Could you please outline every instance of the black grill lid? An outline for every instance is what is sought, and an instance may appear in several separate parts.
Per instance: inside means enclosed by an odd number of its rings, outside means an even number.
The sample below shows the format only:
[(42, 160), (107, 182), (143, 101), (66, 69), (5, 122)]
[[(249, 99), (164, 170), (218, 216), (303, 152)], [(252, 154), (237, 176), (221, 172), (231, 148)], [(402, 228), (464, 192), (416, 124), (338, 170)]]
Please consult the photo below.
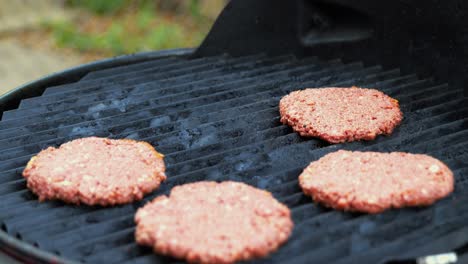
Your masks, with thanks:
[[(320, 56), (324, 58), (341, 58), (346, 61), (362, 61), (368, 64), (378, 64), (387, 67), (397, 67), (406, 72), (413, 72), (436, 78), (452, 85), (466, 86), (468, 79), (468, 19), (468, 2), (464, 0), (453, 0), (449, 1), (433, 0), (420, 1), (404, 0), (399, 1), (389, 0), (288, 0), (231, 0), (219, 17), (210, 32), (196, 52), (196, 56), (210, 56), (226, 53), (238, 56), (266, 52), (270, 54), (281, 54), (288, 52), (303, 56)], [(464, 94), (468, 95), (467, 87)]]
[[(0, 219), (4, 232), (44, 252), (58, 254), (65, 259), (93, 263), (111, 261), (117, 263), (172, 263), (173, 259), (153, 254), (150, 249), (135, 245), (133, 216), (137, 208), (158, 195), (169, 192), (174, 185), (203, 180), (231, 180), (240, 181), (271, 191), (275, 197), (292, 209), (295, 228), (290, 241), (270, 257), (256, 262), (296, 263), (361, 262), (375, 263), (393, 257), (404, 257), (450, 250), (468, 242), (466, 234), (468, 216), (466, 183), (468, 167), (468, 110), (462, 89), (428, 79), (421, 79), (414, 75), (402, 75), (399, 70), (365, 65), (359, 62), (344, 63), (337, 59), (327, 61), (313, 57), (299, 59), (291, 55), (271, 56), (259, 54), (235, 58), (224, 55), (194, 59), (183, 57), (162, 58), (99, 71), (92, 71), (79, 81), (47, 88), (43, 95), (21, 101), (20, 108), (4, 112), (0, 128)], [(72, 139), (91, 135), (147, 140), (166, 156), (168, 181), (141, 202), (110, 208), (65, 205), (60, 202), (38, 202), (35, 196), (27, 190), (21, 172), (30, 157), (47, 146), (56, 146)], [(296, 178), (309, 162), (338, 149), (386, 151), (405, 151), (430, 154), (447, 163), (455, 171), (456, 187), (454, 194), (428, 208), (393, 210), (377, 215), (365, 215), (334, 211), (315, 204), (301, 192)], [(320, 140), (301, 138), (288, 127), (280, 124), (277, 104), (280, 98), (291, 91), (308, 87), (353, 85), (375, 87), (399, 100), (405, 117), (400, 127), (389, 137), (379, 136), (376, 141), (331, 145)], [(20, 244), (8, 244), (30, 253), (36, 252)], [(6, 243), (5, 233), (1, 233), (2, 242)]]

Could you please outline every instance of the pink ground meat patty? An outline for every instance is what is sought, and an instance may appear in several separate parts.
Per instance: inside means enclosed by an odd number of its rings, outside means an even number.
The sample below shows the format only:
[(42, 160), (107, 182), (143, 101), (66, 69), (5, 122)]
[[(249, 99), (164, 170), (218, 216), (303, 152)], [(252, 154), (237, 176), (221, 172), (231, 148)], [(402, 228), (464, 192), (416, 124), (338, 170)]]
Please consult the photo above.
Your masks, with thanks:
[(361, 140), (373, 140), (377, 135), (384, 134), (391, 134), (395, 127), (399, 125), (403, 117), (399, 107), (398, 101), (375, 89), (367, 89), (354, 87), (350, 88), (312, 88), (293, 92), (281, 99), (279, 106), (281, 117), (281, 122), (290, 126), (302, 136), (308, 136), (317, 137), (332, 143), (337, 143)]
[(127, 203), (142, 199), (144, 195), (158, 188), (161, 182), (166, 179), (163, 155), (159, 153), (148, 143), (125, 139), (117, 140), (93, 137), (88, 137), (71, 141), (62, 145), (58, 148), (50, 147), (42, 151), (30, 160), (23, 172), (23, 176), (27, 179), (27, 187), (39, 196), (40, 201), (59, 199), (68, 203), (106, 206)]
[(232, 182), (198, 182), (180, 186), (173, 188), (169, 196), (160, 196), (137, 211), (135, 219), (137, 225), (135, 234), (137, 243), (151, 247), (158, 253), (184, 259), (190, 262), (215, 263), (229, 263), (264, 256), (275, 250), (288, 239), (293, 227), (289, 209), (274, 199), (270, 193), (255, 188), (242, 183)]
[(317, 161), (312, 162), (299, 177), (299, 183), (305, 194), (312, 196), (314, 200), (332, 208), (349, 211), (357, 211), (371, 213), (378, 213), (390, 208), (398, 208), (410, 206), (425, 206), (429, 205), (453, 192), (454, 186), (454, 180), (453, 173), (444, 163), (430, 156), (419, 154), (412, 154), (400, 152), (385, 153), (371, 152), (354, 152), (341, 150), (326, 155)]

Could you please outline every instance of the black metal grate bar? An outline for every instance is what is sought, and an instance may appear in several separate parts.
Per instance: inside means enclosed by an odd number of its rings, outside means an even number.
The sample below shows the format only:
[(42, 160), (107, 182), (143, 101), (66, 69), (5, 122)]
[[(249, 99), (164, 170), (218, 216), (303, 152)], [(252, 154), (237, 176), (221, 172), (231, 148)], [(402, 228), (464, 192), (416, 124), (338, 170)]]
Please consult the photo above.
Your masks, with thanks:
[(165, 59), (151, 60), (146, 62), (138, 63), (116, 67), (108, 69), (91, 72), (87, 74), (79, 80), (82, 82), (104, 78), (110, 76), (114, 76), (131, 72), (143, 70), (157, 66), (161, 66), (181, 60), (180, 58), (176, 57), (170, 57)]
[[(316, 58), (297, 59), (291, 56), (270, 57), (261, 54), (233, 59), (226, 55), (211, 58), (191, 59), (174, 57), (94, 72), (77, 82), (48, 88), (42, 96), (24, 100), (19, 108), (4, 113), (0, 126), (0, 224), (8, 233), (42, 249), (74, 260), (92, 263), (112, 262), (133, 263), (167, 263), (174, 259), (153, 254), (150, 249), (135, 245), (133, 216), (137, 208), (158, 195), (168, 193), (173, 186), (200, 180), (237, 180), (271, 191), (274, 196), (291, 208), (295, 225), (291, 240), (270, 257), (255, 262), (296, 263), (346, 261), (377, 262), (390, 255), (398, 256), (412, 249), (437, 250), (445, 237), (465, 227), (468, 219), (465, 187), (468, 182), (468, 109), (462, 89), (436, 83), (429, 79), (420, 80), (416, 75), (401, 75), (398, 70), (385, 71), (379, 66), (366, 67), (361, 62), (345, 64), (339, 60), (323, 61)], [(110, 208), (65, 205), (59, 201), (38, 203), (34, 195), (28, 191), (21, 173), (29, 158), (47, 146), (56, 146), (72, 139), (90, 135), (146, 140), (166, 155), (168, 180), (156, 192), (133, 204)], [(365, 215), (334, 211), (315, 204), (302, 193), (297, 183), (297, 176), (308, 163), (330, 152), (345, 148), (354, 150), (401, 151), (431, 154), (447, 163), (454, 170), (457, 182), (455, 194), (431, 207), (393, 210), (377, 215)], [(281, 97), (294, 90), (311, 87), (352, 85), (374, 87), (398, 99), (405, 117), (401, 126), (389, 137), (381, 136), (374, 141), (332, 145), (317, 139), (301, 137), (279, 122), (278, 103)], [(431, 239), (439, 241), (433, 245), (427, 243)]]

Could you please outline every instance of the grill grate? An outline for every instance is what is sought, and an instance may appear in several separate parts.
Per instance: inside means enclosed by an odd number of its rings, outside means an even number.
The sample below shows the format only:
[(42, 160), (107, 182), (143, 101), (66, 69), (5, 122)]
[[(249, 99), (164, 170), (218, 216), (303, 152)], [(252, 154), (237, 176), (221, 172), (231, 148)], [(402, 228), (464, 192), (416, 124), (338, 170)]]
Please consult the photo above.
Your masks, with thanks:
[[(160, 263), (174, 260), (153, 254), (150, 249), (137, 246), (134, 242), (133, 214), (142, 204), (180, 184), (202, 180), (232, 180), (241, 181), (271, 191), (275, 197), (292, 209), (295, 227), (291, 240), (268, 259), (256, 262), (311, 262), (352, 261), (378, 262), (389, 256), (402, 256), (412, 251), (443, 250), (449, 237), (467, 225), (468, 207), (465, 188), (468, 177), (468, 107), (462, 90), (412, 75), (401, 75), (398, 69), (384, 70), (379, 66), (366, 67), (361, 63), (344, 63), (339, 60), (322, 61), (316, 58), (297, 59), (292, 56), (269, 57), (262, 54), (232, 59), (227, 55), (197, 59), (175, 58), (162, 59), (90, 73), (78, 82), (48, 88), (42, 96), (23, 100), (18, 109), (5, 112), (0, 123), (0, 219), (4, 231), (44, 250), (78, 261), (97, 263), (108, 261), (130, 263)], [(109, 208), (64, 205), (59, 201), (39, 203), (27, 189), (20, 174), (29, 158), (48, 145), (56, 146), (73, 139), (89, 135), (146, 140), (166, 155), (168, 181), (157, 191), (140, 202), (124, 206)], [(342, 148), (355, 150), (402, 151), (431, 154), (447, 163), (455, 172), (457, 184), (454, 195), (428, 208), (393, 210), (377, 215), (366, 215), (338, 212), (314, 204), (302, 194), (297, 183), (297, 176), (308, 163), (328, 153)], [(376, 141), (331, 145), (316, 139), (304, 139), (279, 122), (277, 105), (281, 97), (293, 90), (309, 87), (352, 85), (375, 87), (398, 99), (405, 116), (403, 123), (390, 137), (378, 137)], [(432, 240), (440, 242), (427, 245)]]

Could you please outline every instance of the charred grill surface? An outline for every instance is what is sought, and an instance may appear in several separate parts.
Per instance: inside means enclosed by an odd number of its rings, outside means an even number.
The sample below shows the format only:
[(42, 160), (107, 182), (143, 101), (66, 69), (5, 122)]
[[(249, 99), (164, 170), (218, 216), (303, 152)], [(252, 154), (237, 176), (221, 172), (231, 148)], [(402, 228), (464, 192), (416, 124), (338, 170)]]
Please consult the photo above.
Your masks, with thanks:
[[(468, 208), (467, 174), (468, 170), (468, 105), (461, 89), (412, 75), (402, 75), (398, 69), (387, 69), (358, 62), (344, 63), (337, 59), (327, 61), (311, 58), (298, 59), (290, 55), (271, 57), (261, 54), (235, 58), (222, 56), (191, 59), (176, 57), (149, 61), (90, 73), (77, 82), (47, 88), (41, 96), (23, 100), (18, 109), (4, 112), (0, 125), (0, 221), (5, 232), (44, 250), (71, 260), (93, 263), (100, 263), (111, 260), (115, 263), (167, 263), (175, 260), (153, 254), (150, 249), (138, 246), (134, 240), (134, 212), (146, 202), (161, 194), (167, 194), (174, 185), (203, 180), (231, 180), (240, 181), (272, 192), (276, 198), (291, 208), (295, 227), (289, 242), (268, 258), (256, 262), (303, 263), (313, 261), (319, 263), (358, 261), (372, 263), (384, 260), (385, 256), (404, 256), (409, 253), (442, 251), (464, 241), (452, 238), (457, 234), (467, 234)], [(28, 189), (21, 173), (30, 157), (48, 146), (56, 146), (73, 139), (92, 135), (113, 138), (128, 138), (148, 141), (166, 156), (168, 180), (141, 202), (110, 208), (65, 205), (57, 201), (40, 203)], [(310, 162), (339, 149), (381, 151), (402, 151), (430, 154), (445, 162), (455, 173), (456, 185), (454, 194), (430, 207), (392, 210), (376, 215), (365, 215), (334, 211), (316, 204), (301, 192), (296, 178)], [(331, 145), (315, 138), (303, 138), (279, 122), (278, 103), (281, 97), (295, 90), (310, 87), (353, 85), (376, 88), (399, 100), (405, 119), (390, 137), (380, 136), (374, 141)]]

